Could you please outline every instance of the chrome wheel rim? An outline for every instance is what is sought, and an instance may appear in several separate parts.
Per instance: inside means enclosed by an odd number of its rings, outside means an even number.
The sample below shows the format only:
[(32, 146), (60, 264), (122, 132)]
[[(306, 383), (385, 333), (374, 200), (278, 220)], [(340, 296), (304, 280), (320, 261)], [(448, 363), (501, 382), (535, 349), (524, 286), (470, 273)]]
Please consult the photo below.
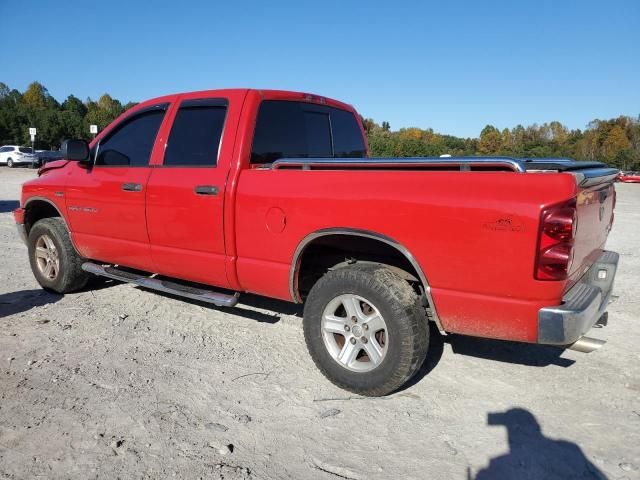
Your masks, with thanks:
[(58, 277), (60, 263), (57, 249), (51, 238), (47, 235), (43, 234), (36, 240), (34, 253), (37, 267), (42, 276), (43, 276), (48, 280), (54, 280)]
[(357, 372), (368, 372), (378, 367), (383, 361), (388, 350), (389, 338), (387, 327), (383, 317), (373, 303), (363, 297), (352, 294), (345, 294), (332, 299), (325, 308), (322, 316), (321, 329), (325, 346), (331, 357), (344, 368)]

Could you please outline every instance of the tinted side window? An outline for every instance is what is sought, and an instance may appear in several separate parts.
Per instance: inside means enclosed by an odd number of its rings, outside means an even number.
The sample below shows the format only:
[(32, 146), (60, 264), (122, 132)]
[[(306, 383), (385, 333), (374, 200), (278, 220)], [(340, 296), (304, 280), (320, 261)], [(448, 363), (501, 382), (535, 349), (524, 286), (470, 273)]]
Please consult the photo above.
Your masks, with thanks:
[(331, 108), (331, 118), (334, 149), (334, 157), (352, 157), (361, 158), (366, 156), (366, 152), (361, 130), (353, 113), (335, 108)]
[(264, 101), (260, 105), (255, 128), (251, 159), (251, 163), (263, 164), (272, 162), (280, 158), (305, 157), (307, 149), (306, 140), (306, 133), (303, 125), (302, 112), (298, 103), (283, 101)]
[(260, 106), (255, 128), (251, 159), (251, 163), (258, 164), (270, 163), (281, 158), (344, 157), (364, 157), (366, 153), (361, 132), (354, 115), (350, 112), (322, 105), (287, 101), (263, 101)]
[(226, 113), (226, 106), (217, 101), (213, 105), (206, 101), (200, 103), (196, 102), (183, 102), (175, 118), (171, 131), (165, 153), (164, 166), (215, 166), (217, 162), (219, 147), (224, 125)]
[(151, 153), (157, 134), (165, 113), (164, 108), (145, 112), (128, 119), (105, 139), (101, 140), (98, 150), (98, 155), (95, 161), (95, 165), (110, 166), (144, 166), (148, 165)]

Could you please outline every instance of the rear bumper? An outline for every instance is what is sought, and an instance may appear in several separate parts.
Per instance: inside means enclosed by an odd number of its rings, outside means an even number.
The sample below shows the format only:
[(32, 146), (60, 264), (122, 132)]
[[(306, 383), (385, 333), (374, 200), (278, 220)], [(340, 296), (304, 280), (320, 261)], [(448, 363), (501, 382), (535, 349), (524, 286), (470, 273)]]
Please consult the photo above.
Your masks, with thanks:
[(538, 344), (567, 345), (574, 343), (586, 333), (600, 318), (606, 311), (611, 293), (619, 259), (619, 254), (609, 251), (604, 251), (597, 261), (593, 264), (584, 276), (564, 295), (562, 305), (547, 307), (540, 309), (538, 315)]

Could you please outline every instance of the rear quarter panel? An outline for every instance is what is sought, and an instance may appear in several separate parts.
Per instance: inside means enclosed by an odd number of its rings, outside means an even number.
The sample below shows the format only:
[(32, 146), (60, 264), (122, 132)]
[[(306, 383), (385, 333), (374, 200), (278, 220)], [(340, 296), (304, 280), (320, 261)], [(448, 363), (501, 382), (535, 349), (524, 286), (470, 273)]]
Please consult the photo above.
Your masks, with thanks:
[[(344, 227), (371, 231), (390, 237), (408, 249), (420, 264), (431, 287), (436, 309), (445, 330), (473, 335), (529, 341), (535, 341), (537, 334), (537, 309), (559, 302), (565, 283), (536, 281), (533, 276), (540, 207), (570, 198), (576, 194), (575, 179), (569, 174), (492, 172), (360, 171), (247, 170), (241, 171), (237, 192), (236, 227), (237, 269), (238, 279), (242, 289), (289, 300), (288, 279), (295, 249), (305, 236), (320, 229)], [(272, 228), (274, 216), (283, 218), (284, 229)]]

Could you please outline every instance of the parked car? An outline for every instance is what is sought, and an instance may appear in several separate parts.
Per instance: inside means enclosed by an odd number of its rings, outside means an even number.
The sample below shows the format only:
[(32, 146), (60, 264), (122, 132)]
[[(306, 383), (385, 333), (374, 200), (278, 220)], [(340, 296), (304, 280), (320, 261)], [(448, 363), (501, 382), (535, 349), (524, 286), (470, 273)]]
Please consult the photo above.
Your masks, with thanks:
[(48, 162), (61, 159), (62, 156), (60, 151), (40, 150), (36, 150), (32, 166), (34, 168), (38, 168), (44, 166)]
[(640, 172), (636, 172), (629, 171), (625, 172), (621, 172), (618, 178), (620, 182), (631, 183), (640, 183)]
[(6, 165), (10, 168), (20, 165), (31, 164), (34, 158), (32, 149), (29, 147), (16, 146), (12, 145), (9, 145), (0, 147), (0, 165), (2, 164)]
[(337, 386), (364, 395), (385, 395), (403, 385), (423, 365), (429, 344), (430, 321), (442, 332), (563, 346), (589, 352), (605, 342), (583, 336), (597, 323), (604, 325), (619, 255), (603, 249), (614, 219), (616, 170), (597, 162), (460, 157), (440, 158), (370, 158), (359, 114), (348, 104), (315, 95), (282, 91), (235, 89), (169, 95), (141, 103), (120, 116), (89, 145), (81, 139), (63, 142), (63, 160), (46, 164), (38, 177), (23, 184), (20, 208), (14, 212), (18, 229), (28, 246), (28, 256), (34, 276), (43, 288), (64, 294), (83, 287), (91, 273), (225, 307), (234, 306), (243, 291), (304, 304), (303, 329), (309, 353), (322, 373)]

